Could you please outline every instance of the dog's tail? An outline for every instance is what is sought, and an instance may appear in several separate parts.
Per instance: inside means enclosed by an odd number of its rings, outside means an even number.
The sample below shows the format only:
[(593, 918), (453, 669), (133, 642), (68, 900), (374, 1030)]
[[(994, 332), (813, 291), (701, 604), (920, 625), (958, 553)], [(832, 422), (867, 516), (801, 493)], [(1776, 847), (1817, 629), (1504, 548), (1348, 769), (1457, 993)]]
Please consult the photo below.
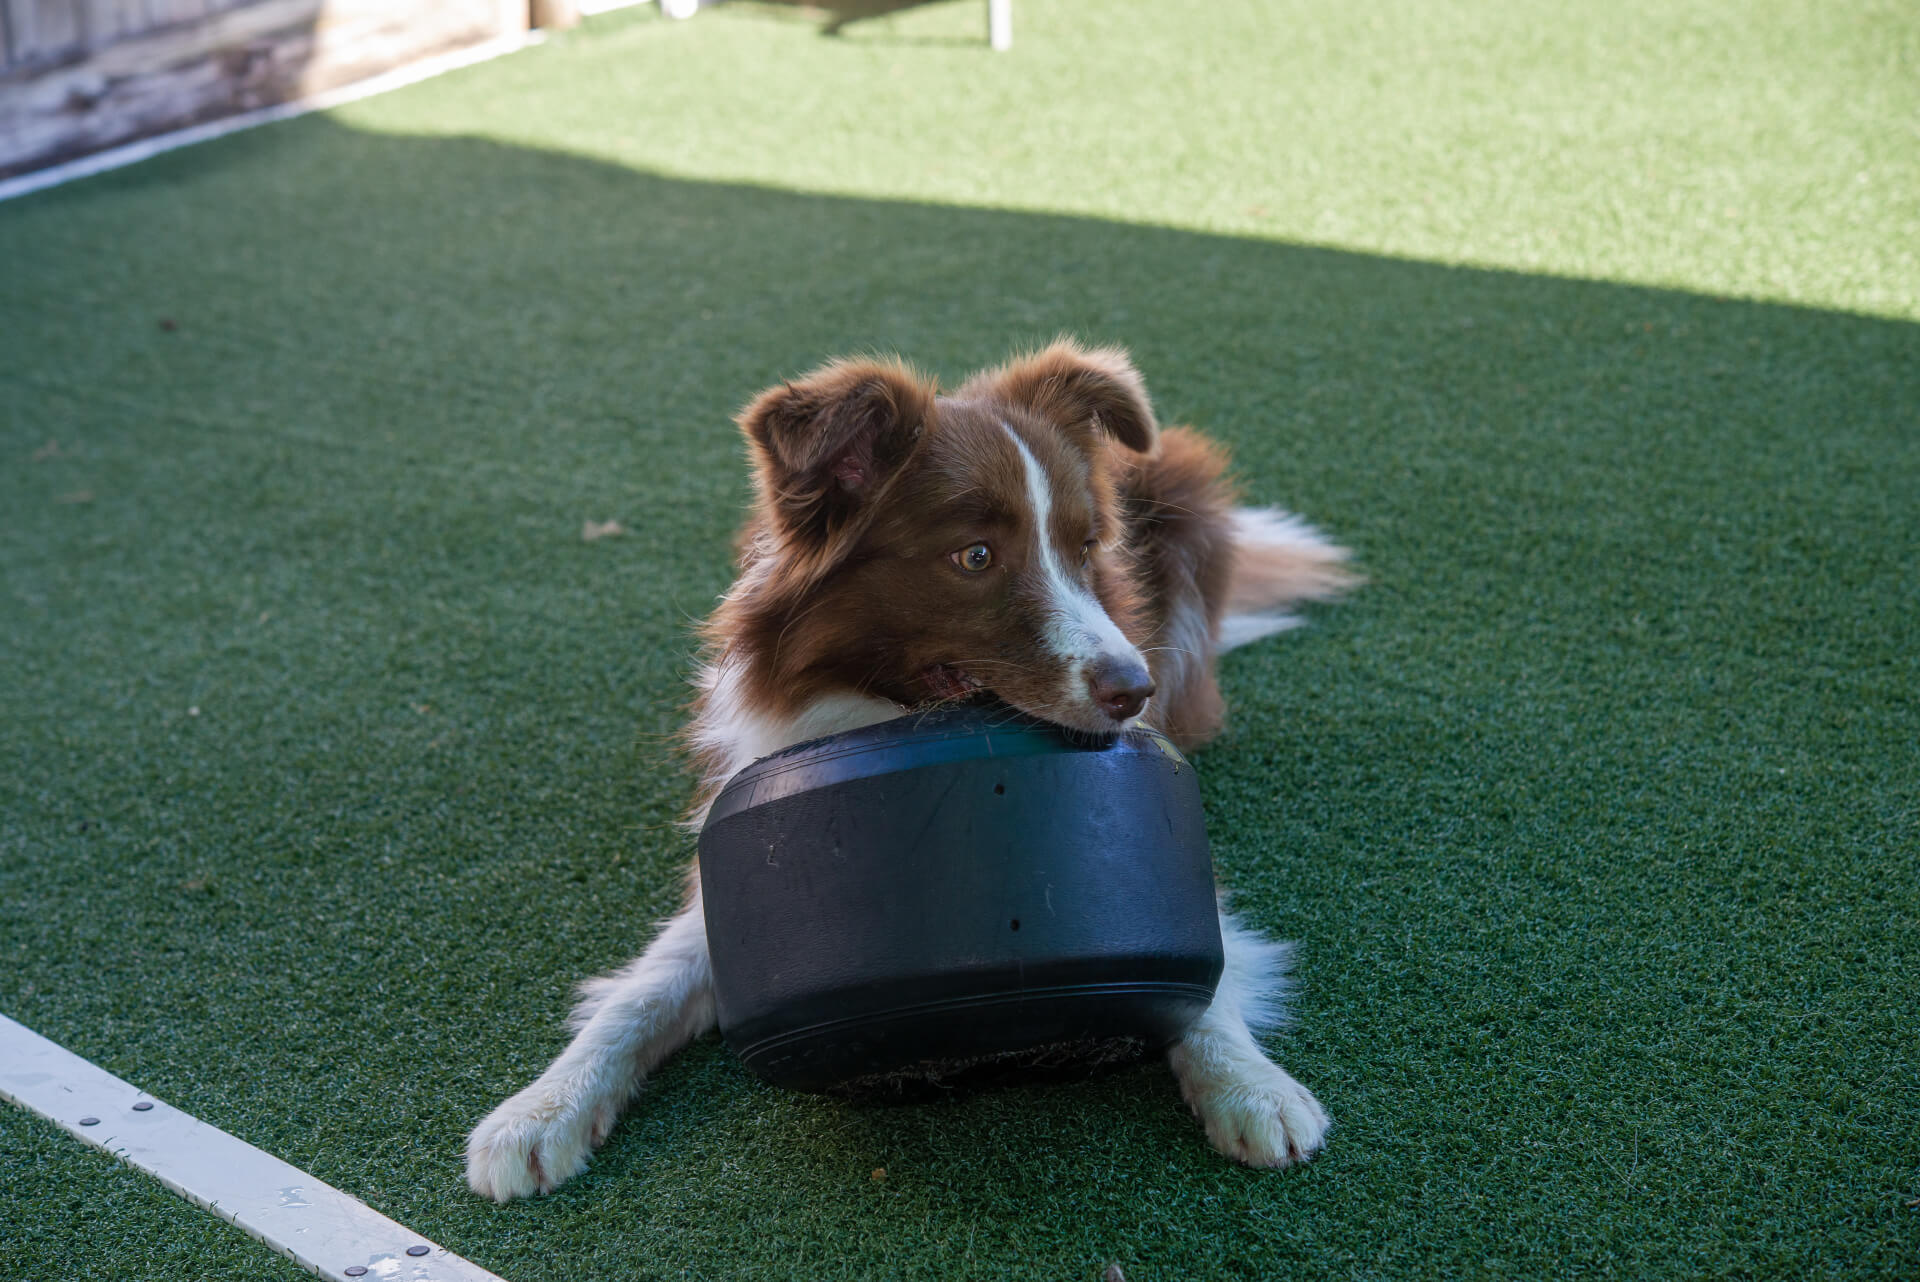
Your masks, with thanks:
[(1296, 602), (1332, 600), (1363, 581), (1347, 564), (1351, 555), (1303, 519), (1280, 509), (1239, 507), (1232, 511), (1232, 568), (1217, 633), (1216, 650), (1222, 652), (1299, 625), (1300, 619), (1288, 611)]
[(1141, 592), (1139, 630), (1158, 691), (1153, 700), (1154, 724), (1183, 748), (1197, 747), (1211, 739), (1223, 725), (1225, 710), (1214, 675), (1214, 657), (1221, 652), (1299, 624), (1289, 608), (1306, 601), (1331, 599), (1361, 580), (1347, 565), (1348, 553), (1299, 518), (1276, 509), (1238, 507), (1224, 449), (1191, 429), (1173, 428), (1163, 431), (1157, 452), (1136, 462), (1126, 477), (1123, 497)]

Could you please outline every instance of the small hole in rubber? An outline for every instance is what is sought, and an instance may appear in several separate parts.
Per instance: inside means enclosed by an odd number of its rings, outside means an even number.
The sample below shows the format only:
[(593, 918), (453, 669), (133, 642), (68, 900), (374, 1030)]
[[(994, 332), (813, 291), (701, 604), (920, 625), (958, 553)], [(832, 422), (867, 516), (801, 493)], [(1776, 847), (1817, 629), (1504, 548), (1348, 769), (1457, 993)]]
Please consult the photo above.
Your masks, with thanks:
[(1017, 932), (1020, 928), (1020, 922), (1017, 918), (1011, 920), (1011, 929)]
[(1005, 791), (1005, 783), (997, 783), (994, 787), (994, 793), (997, 795), (1004, 795)]

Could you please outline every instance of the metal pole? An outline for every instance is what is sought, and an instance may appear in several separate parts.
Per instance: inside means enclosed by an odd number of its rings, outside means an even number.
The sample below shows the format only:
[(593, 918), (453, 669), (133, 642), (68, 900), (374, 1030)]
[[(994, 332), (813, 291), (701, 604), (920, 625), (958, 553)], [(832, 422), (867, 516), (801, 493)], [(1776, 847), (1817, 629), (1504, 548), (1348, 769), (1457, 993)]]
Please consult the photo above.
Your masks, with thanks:
[(991, 48), (997, 51), (1004, 51), (1010, 48), (1012, 43), (1012, 0), (988, 0), (988, 15), (989, 41)]

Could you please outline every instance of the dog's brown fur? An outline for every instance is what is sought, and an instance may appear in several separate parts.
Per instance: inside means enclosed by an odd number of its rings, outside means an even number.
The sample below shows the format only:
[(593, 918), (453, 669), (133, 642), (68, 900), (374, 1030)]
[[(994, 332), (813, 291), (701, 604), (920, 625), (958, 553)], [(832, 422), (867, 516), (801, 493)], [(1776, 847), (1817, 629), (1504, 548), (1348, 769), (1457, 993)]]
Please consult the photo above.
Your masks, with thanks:
[(1160, 430), (1138, 374), (1122, 352), (1062, 342), (972, 377), (944, 398), (932, 379), (895, 360), (840, 360), (762, 393), (739, 414), (755, 481), (756, 505), (740, 535), (740, 581), (703, 628), (709, 660), (739, 658), (750, 684), (745, 697), (774, 715), (793, 713), (829, 690), (853, 690), (912, 706), (937, 696), (922, 674), (952, 664), (1014, 704), (1048, 715), (1054, 673), (1035, 652), (1030, 628), (1009, 628), (1009, 611), (941, 563), (954, 549), (1019, 521), (1024, 480), (1008, 462), (1000, 425), (1015, 425), (1051, 475), (1081, 480), (1056, 488), (1052, 537), (1062, 556), (1075, 556), (1083, 532), (1097, 543), (1088, 568), (1093, 593), (1127, 637), (1145, 653), (1156, 689), (1148, 719), (1184, 747), (1199, 747), (1221, 729), (1225, 710), (1213, 674), (1213, 645), (1223, 614), (1336, 595), (1353, 580), (1334, 560), (1236, 545), (1226, 450), (1190, 427)]

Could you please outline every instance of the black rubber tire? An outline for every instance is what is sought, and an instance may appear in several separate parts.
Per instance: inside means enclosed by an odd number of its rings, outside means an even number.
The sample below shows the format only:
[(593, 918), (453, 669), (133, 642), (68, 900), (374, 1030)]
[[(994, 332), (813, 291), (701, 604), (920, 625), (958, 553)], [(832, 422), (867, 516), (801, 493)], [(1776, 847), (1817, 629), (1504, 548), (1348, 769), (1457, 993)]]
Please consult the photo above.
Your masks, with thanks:
[(797, 746), (745, 767), (718, 796), (699, 839), (703, 900), (722, 1034), (753, 1072), (784, 1087), (872, 1094), (985, 1066), (1096, 1064), (1166, 1045), (1209, 1005), (1223, 963), (1211, 864), (1194, 769), (1170, 742), (1147, 730), (1092, 743), (993, 703), (939, 709)]

